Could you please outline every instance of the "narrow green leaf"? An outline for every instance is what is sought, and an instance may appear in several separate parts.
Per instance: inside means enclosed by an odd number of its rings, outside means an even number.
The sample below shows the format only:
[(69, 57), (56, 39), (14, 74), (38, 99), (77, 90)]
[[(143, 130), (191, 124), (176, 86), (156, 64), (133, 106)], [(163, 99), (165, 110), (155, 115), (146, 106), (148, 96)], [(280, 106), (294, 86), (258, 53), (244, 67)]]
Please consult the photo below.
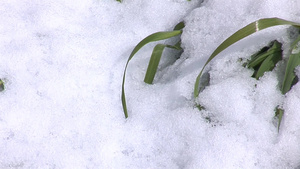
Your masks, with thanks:
[(300, 65), (300, 35), (293, 43), (291, 47), (292, 47), (291, 54), (289, 57), (289, 58), (286, 69), (283, 83), (281, 92), (284, 94), (285, 94), (290, 90), (292, 86), (296, 76), (294, 71), (297, 66)]
[(204, 65), (198, 76), (197, 76), (194, 88), (194, 97), (198, 97), (199, 93), (199, 81), (203, 71), (206, 66), (214, 57), (227, 48), (238, 41), (254, 33), (267, 28), (280, 25), (291, 25), (295, 26), (300, 27), (299, 23), (289, 21), (278, 18), (264, 18), (266, 19), (261, 19), (251, 23), (236, 32), (228, 38), (218, 46), (208, 59), (206, 63)]
[(182, 30), (185, 26), (184, 22), (183, 21), (179, 23), (174, 27), (173, 31), (174, 30)]
[[(148, 84), (152, 84), (160, 61), (163, 51), (165, 48), (166, 47), (178, 50), (181, 50), (182, 48), (175, 45), (173, 46), (171, 45), (159, 44), (155, 46), (152, 53), (148, 66), (144, 80), (144, 82)], [(178, 44), (177, 42), (176, 44)]]
[(255, 78), (258, 79), (262, 76), (263, 76), (265, 72), (273, 70), (275, 66), (278, 62), (279, 61), (282, 59), (282, 53), (278, 52), (277, 52), (275, 53), (274, 53), (268, 56), (263, 62), (256, 73)]
[(165, 47), (167, 46), (163, 44), (159, 44), (155, 46), (152, 53), (147, 70), (144, 80), (145, 83), (152, 84), (154, 77), (157, 71), (158, 66), (161, 58), (161, 56)]
[(122, 86), (122, 92), (121, 97), (123, 109), (125, 117), (126, 118), (128, 117), (128, 113), (127, 109), (125, 93), (125, 77), (127, 69), (129, 62), (136, 53), (145, 45), (151, 42), (167, 39), (181, 34), (182, 32), (182, 30), (174, 30), (176, 31), (159, 32), (152, 34), (143, 39), (142, 41), (137, 44), (131, 53), (129, 57), (125, 66), (125, 67), (123, 75)]
[(0, 79), (0, 92), (4, 90), (5, 89), (4, 82), (3, 83), (2, 79)]
[(248, 64), (248, 67), (255, 68), (257, 66), (261, 65), (261, 64), (268, 56), (277, 52), (281, 52), (282, 51), (281, 48), (282, 44), (277, 41), (276, 40), (271, 43), (271, 47), (265, 47), (257, 54), (251, 57), (251, 59)]
[(258, 55), (249, 62), (247, 66), (250, 68), (254, 68), (261, 65), (264, 60), (271, 54), (270, 52), (267, 52), (263, 53), (259, 55)]
[(252, 67), (254, 66), (249, 66), (249, 65), (251, 62), (255, 62), (253, 61), (255, 60), (261, 55), (267, 52), (270, 47), (266, 47), (268, 46), (264, 47), (261, 49), (261, 50), (254, 54), (250, 57), (250, 61), (248, 62), (248, 67)]
[(265, 72), (273, 70), (275, 66), (278, 62), (278, 61), (282, 60), (282, 53), (281, 46), (282, 46), (279, 42), (275, 41), (274, 41), (273, 45), (267, 52), (268, 55), (266, 59), (264, 60), (263, 61), (256, 72), (254, 77), (257, 79), (258, 79), (262, 76), (263, 76)]
[(199, 84), (199, 91), (202, 92), (208, 85), (209, 87), (210, 80), (210, 76), (209, 72), (205, 72), (205, 74), (204, 72), (200, 79)]
[(276, 110), (275, 115), (278, 119), (278, 124), (277, 129), (279, 133), (279, 131), (282, 119), (284, 112), (285, 111), (277, 106)]
[(181, 46), (181, 40), (180, 40), (173, 46), (178, 50), (183, 50)]

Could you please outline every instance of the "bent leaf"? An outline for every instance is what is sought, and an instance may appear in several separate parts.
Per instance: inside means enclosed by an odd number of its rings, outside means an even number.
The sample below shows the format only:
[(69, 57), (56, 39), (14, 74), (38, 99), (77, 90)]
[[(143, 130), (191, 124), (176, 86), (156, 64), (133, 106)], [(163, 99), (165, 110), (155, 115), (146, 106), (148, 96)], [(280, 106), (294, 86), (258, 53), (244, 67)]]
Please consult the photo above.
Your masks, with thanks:
[(135, 46), (135, 47), (131, 53), (129, 57), (125, 66), (124, 73), (123, 72), (122, 90), (121, 98), (122, 102), (122, 105), (125, 117), (126, 118), (128, 117), (128, 113), (127, 109), (125, 93), (125, 77), (127, 69), (129, 62), (136, 53), (145, 45), (151, 42), (153, 42), (166, 39), (182, 34), (182, 30), (173, 30), (175, 31), (158, 32), (150, 35), (145, 38)]
[(264, 18), (266, 19), (261, 19), (251, 23), (236, 32), (220, 44), (211, 55), (206, 62), (197, 77), (196, 80), (194, 87), (194, 97), (198, 97), (199, 93), (199, 83), (202, 73), (206, 66), (214, 57), (227, 48), (233, 44), (246, 37), (254, 33), (267, 28), (280, 25), (290, 25), (300, 27), (299, 23), (289, 21), (278, 18)]

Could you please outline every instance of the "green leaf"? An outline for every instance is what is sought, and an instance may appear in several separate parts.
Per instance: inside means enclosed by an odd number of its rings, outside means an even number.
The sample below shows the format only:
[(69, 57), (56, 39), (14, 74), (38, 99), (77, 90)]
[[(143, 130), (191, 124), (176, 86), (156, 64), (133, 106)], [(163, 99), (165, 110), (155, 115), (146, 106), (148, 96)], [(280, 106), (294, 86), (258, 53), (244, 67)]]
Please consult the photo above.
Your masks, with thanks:
[(2, 79), (0, 79), (0, 92), (4, 90), (5, 88), (4, 83)]
[(148, 84), (152, 84), (156, 73), (157, 71), (158, 66), (161, 58), (161, 56), (165, 47), (172, 48), (177, 50), (181, 50), (182, 48), (180, 46), (176, 45), (180, 43), (175, 43), (177, 44), (173, 46), (169, 45), (161, 44), (157, 44), (154, 48), (149, 62), (146, 74), (144, 80), (144, 82)]
[(174, 30), (182, 30), (185, 26), (184, 22), (183, 21), (179, 23), (174, 27), (173, 31)]
[(260, 66), (263, 61), (270, 55), (278, 52), (282, 52), (281, 47), (282, 45), (276, 40), (271, 43), (271, 47), (265, 47), (262, 49), (256, 54), (252, 56), (251, 55), (251, 60), (249, 62), (247, 66), (251, 68), (254, 68), (255, 70), (255, 67)]
[[(181, 40), (179, 40), (175, 45), (171, 45), (159, 44), (154, 47), (150, 60), (148, 66), (146, 74), (144, 80), (144, 82), (148, 84), (152, 84), (161, 58), (163, 51), (165, 48), (166, 47), (178, 50), (182, 50), (181, 45)], [(174, 28), (174, 30), (182, 30), (185, 26), (184, 22), (179, 22)]]
[(278, 119), (278, 124), (277, 129), (279, 133), (279, 131), (282, 119), (284, 112), (285, 111), (277, 106), (276, 108), (275, 117), (279, 118)]
[(300, 35), (293, 43), (291, 46), (292, 47), (291, 54), (289, 57), (289, 58), (286, 69), (283, 83), (281, 92), (284, 94), (286, 94), (291, 88), (293, 84), (294, 79), (295, 81), (296, 76), (294, 71), (297, 66), (300, 65)]
[(127, 109), (125, 93), (125, 77), (128, 65), (133, 56), (145, 45), (151, 42), (153, 42), (166, 39), (182, 34), (182, 30), (174, 30), (176, 31), (159, 32), (152, 34), (143, 39), (142, 41), (137, 44), (131, 53), (129, 57), (125, 66), (124, 72), (123, 75), (122, 88), (122, 92), (121, 97), (123, 109), (125, 117), (126, 118), (128, 117), (128, 113)]
[(213, 52), (204, 65), (198, 76), (197, 76), (194, 88), (194, 97), (198, 97), (199, 93), (199, 83), (202, 73), (206, 66), (214, 57), (227, 48), (233, 44), (246, 37), (254, 33), (267, 28), (280, 25), (291, 25), (295, 26), (300, 27), (299, 23), (289, 21), (278, 18), (264, 18), (266, 19), (261, 19), (251, 23), (236, 32), (220, 44)]
[[(273, 70), (275, 66), (278, 62), (278, 61), (282, 60), (282, 53), (281, 46), (282, 46), (278, 41), (274, 41), (272, 46), (266, 53), (267, 56), (258, 67), (257, 70), (255, 67), (255, 72), (253, 78), (254, 76), (257, 80), (258, 79), (262, 76), (263, 76), (265, 72)], [(264, 54), (263, 54), (261, 55), (266, 55)], [(259, 56), (258, 58), (260, 58)]]
[(255, 75), (255, 78), (258, 79), (262, 76), (263, 76), (265, 72), (273, 70), (278, 61), (280, 61), (282, 58), (282, 53), (278, 52), (275, 53), (270, 55), (263, 61), (263, 62), (259, 68)]

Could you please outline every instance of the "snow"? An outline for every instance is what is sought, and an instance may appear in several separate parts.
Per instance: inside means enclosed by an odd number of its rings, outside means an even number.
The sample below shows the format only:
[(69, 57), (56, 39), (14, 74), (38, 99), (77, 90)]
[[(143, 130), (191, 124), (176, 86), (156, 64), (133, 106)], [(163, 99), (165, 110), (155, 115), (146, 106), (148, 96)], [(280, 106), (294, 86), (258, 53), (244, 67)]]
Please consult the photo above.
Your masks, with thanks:
[[(287, 58), (289, 45), (294, 37), (295, 31), (287, 26), (280, 26), (264, 30), (243, 40), (222, 52), (209, 64), (205, 71), (211, 75), (209, 85), (204, 89), (196, 100), (192, 99), (195, 79), (208, 57), (220, 43), (240, 28), (260, 18), (275, 17), (300, 22), (299, 15), (300, 2), (288, 0), (207, 0), (203, 1), (169, 0), (165, 1), (155, 0), (125, 0), (121, 3), (112, 0), (62, 1), (47, 0), (43, 2), (36, 0), (11, 1), (0, 2), (0, 77), (5, 83), (6, 90), (0, 93), (0, 168), (173, 168), (300, 168), (300, 134), (299, 119), (300, 85), (296, 84), (284, 97), (280, 92), (280, 85), (285, 59), (271, 72), (267, 72), (259, 81), (251, 77), (253, 71), (243, 67), (239, 60), (246, 60), (254, 53), (275, 39), (283, 43), (284, 53)], [(152, 49), (156, 43), (149, 44), (136, 54), (129, 65), (126, 77), (126, 91), (129, 119), (124, 118), (120, 97), (122, 77), (125, 65), (131, 51), (140, 40), (154, 32), (170, 30), (183, 19), (186, 25), (182, 35), (182, 45), (185, 51), (177, 61), (171, 50), (166, 51), (153, 85), (144, 84), (143, 79)], [(278, 134), (273, 111), (278, 104), (286, 111)], [(195, 107), (195, 101), (206, 108), (200, 111)]]

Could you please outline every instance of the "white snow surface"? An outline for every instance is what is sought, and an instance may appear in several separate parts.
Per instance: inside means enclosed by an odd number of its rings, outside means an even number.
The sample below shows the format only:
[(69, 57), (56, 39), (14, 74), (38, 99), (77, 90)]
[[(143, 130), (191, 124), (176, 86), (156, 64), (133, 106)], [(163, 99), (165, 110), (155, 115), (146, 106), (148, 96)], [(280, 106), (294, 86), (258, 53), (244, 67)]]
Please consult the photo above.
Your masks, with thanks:
[[(0, 95), (0, 169), (23, 168), (57, 169), (110, 168), (123, 169), (160, 168), (185, 169), (200, 168), (206, 169), (227, 168), (256, 168), (279, 169), (288, 168), (295, 169), (300, 167), (300, 84), (296, 84), (285, 96), (281, 96), (280, 87), (286, 59), (279, 63), (272, 72), (267, 72), (259, 81), (251, 77), (253, 71), (243, 67), (239, 60), (249, 59), (251, 55), (275, 39), (282, 43), (286, 58), (294, 30), (287, 26), (279, 26), (262, 31), (242, 40), (218, 55), (205, 69), (210, 75), (210, 84), (202, 91), (197, 99), (193, 99), (193, 90), (195, 79), (209, 56), (220, 43), (240, 28), (260, 18), (275, 17), (300, 22), (300, 1), (292, 0), (207, 0), (203, 1), (169, 0), (125, 0), (121, 3), (111, 0), (44, 0), (12, 0), (0, 2), (0, 77), (5, 83), (6, 88)], [(174, 52), (166, 50), (153, 85), (144, 84), (143, 79), (152, 50), (156, 42), (143, 47), (129, 63), (125, 85), (129, 118), (124, 118), (121, 102), (121, 85), (124, 68), (130, 53), (136, 44), (151, 33), (170, 30), (183, 19), (186, 25), (181, 38), (184, 52), (179, 59), (175, 59)], [(279, 134), (274, 119), (274, 110), (277, 105), (281, 106), (285, 111)], [(195, 101), (206, 108), (200, 112), (195, 106)]]

